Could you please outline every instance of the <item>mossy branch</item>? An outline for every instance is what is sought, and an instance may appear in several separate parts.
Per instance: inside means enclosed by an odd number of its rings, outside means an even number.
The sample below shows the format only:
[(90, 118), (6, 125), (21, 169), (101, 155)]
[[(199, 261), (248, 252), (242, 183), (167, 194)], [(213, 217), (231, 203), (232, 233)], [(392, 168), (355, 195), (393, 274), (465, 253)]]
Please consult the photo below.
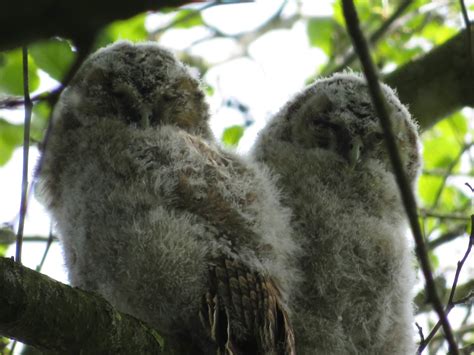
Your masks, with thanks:
[(39, 273), (22, 266), (7, 258), (0, 258), (0, 334), (12, 338), (41, 349), (68, 354), (159, 354), (163, 353), (163, 341), (157, 332), (141, 321), (129, 315), (117, 311), (104, 299), (99, 295), (68, 286)]

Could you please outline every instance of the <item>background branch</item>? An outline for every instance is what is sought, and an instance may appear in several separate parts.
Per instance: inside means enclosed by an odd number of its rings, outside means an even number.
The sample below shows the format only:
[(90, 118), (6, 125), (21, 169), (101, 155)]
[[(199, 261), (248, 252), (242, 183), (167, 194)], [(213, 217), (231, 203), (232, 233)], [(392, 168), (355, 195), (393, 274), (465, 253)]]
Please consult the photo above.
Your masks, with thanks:
[(443, 44), (435, 48), (424, 56), (410, 62), (384, 77), (384, 82), (396, 89), (401, 102), (408, 106), (412, 115), (419, 123), (421, 130), (426, 130), (448, 115), (465, 106), (474, 107), (474, 80), (472, 72), (468, 69), (470, 64), (468, 54), (466, 50), (466, 30), (464, 30)]
[[(468, 258), (474, 243), (474, 214), (471, 217), (471, 233), (469, 239), (468, 246), (464, 255), (462, 259), (458, 262), (451, 290), (445, 312), (447, 316), (457, 303), (454, 300), (454, 295), (455, 295), (459, 277), (461, 271), (467, 258)], [(424, 349), (429, 343), (436, 334), (442, 324), (442, 320), (440, 319), (430, 333), (419, 346), (418, 352), (421, 353)], [(467, 296), (469, 299), (470, 295)]]

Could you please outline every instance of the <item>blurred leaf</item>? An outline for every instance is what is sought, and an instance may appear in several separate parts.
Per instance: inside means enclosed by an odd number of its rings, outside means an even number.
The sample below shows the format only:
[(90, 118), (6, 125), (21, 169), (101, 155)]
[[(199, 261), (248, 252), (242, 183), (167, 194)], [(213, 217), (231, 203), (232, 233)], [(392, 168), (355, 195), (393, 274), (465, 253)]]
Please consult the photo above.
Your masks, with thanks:
[[(23, 74), (22, 53), (21, 49), (17, 49), (8, 52), (0, 53), (0, 92), (12, 95), (23, 95)], [(28, 61), (29, 67), (28, 73), (29, 79), (29, 89), (31, 93), (38, 88), (40, 81), (37, 72), (37, 67), (29, 55)]]
[(312, 46), (321, 48), (328, 56), (331, 54), (331, 43), (333, 31), (335, 24), (333, 18), (313, 18), (308, 21), (307, 26), (307, 32), (309, 41)]
[[(375, 57), (377, 62), (382, 60), (390, 62), (399, 65), (403, 64), (407, 62), (411, 59), (423, 53), (424, 53), (423, 47), (420, 45), (415, 45), (409, 48), (405, 47), (405, 40), (398, 40), (394, 38), (389, 38), (385, 41), (380, 42), (375, 53)], [(400, 47), (404, 47), (404, 49), (400, 51)]]
[[(464, 193), (454, 186), (448, 186), (443, 189), (443, 192), (441, 196), (441, 199), (438, 210), (439, 209), (450, 212), (458, 211), (460, 206), (466, 206), (470, 200)], [(468, 218), (466, 214), (466, 220)]]
[[(367, 35), (376, 29), (385, 19), (388, 13), (385, 11), (381, 1), (357, 1), (356, 7), (358, 15), (363, 32)], [(345, 21), (342, 8), (342, 2), (338, 1), (334, 1), (333, 9), (334, 13), (334, 18), (336, 22), (345, 28)]]
[(437, 192), (442, 182), (442, 177), (436, 176), (422, 175), (419, 180), (418, 187), (418, 194), (422, 201), (423, 205), (427, 206), (431, 206), (434, 202)]
[(214, 87), (210, 86), (212, 85), (207, 84), (204, 86), (204, 90), (207, 96), (211, 96), (214, 95), (215, 91)]
[(229, 146), (236, 146), (240, 140), (243, 135), (244, 131), (244, 127), (239, 125), (235, 125), (225, 129), (222, 138), (223, 143)]
[(459, 154), (461, 147), (458, 138), (454, 133), (452, 124), (455, 124), (462, 131), (467, 131), (467, 128), (464, 124), (462, 119), (457, 114), (451, 118), (441, 121), (423, 136), (423, 140), (424, 152), (423, 156), (424, 160), (424, 167), (427, 169), (439, 168), (448, 166)]
[(425, 25), (421, 33), (421, 34), (425, 39), (429, 40), (434, 44), (440, 44), (444, 42), (456, 34), (460, 30), (450, 27), (449, 27), (442, 23), (430, 22)]
[(185, 9), (178, 12), (173, 21), (177, 23), (172, 27), (176, 28), (180, 28), (187, 29), (195, 26), (199, 26), (204, 24), (200, 11), (193, 10), (189, 9)]
[(39, 102), (34, 105), (33, 110), (33, 115), (31, 123), (31, 132), (30, 136), (33, 141), (38, 142), (42, 141), (44, 132), (47, 126), (48, 120), (50, 116), (51, 109), (49, 105), (45, 102)]
[(3, 244), (9, 245), (10, 244), (14, 243), (16, 240), (16, 235), (11, 226), (4, 226), (0, 227), (0, 245)]
[[(10, 340), (8, 338), (0, 337), (0, 354), (4, 355), (8, 355), (11, 354), (10, 350), (6, 347), (10, 344)], [(6, 246), (0, 246), (0, 256), (4, 256), (6, 251)]]
[(448, 125), (451, 129), (453, 134), (456, 135), (456, 138), (461, 141), (464, 141), (465, 135), (467, 134), (468, 130), (468, 120), (460, 111), (448, 117)]
[(146, 14), (140, 14), (136, 16), (126, 20), (120, 21), (116, 21), (111, 24), (104, 29), (99, 35), (96, 40), (95, 47), (98, 48), (103, 47), (109, 44), (119, 40), (129, 40), (134, 42), (143, 41), (148, 39), (148, 33), (145, 27)]
[(38, 67), (49, 74), (53, 78), (58, 81), (61, 81), (64, 76), (67, 72), (74, 59), (74, 53), (68, 41), (59, 39), (53, 39), (35, 44), (30, 47), (30, 53)]
[(439, 268), (440, 264), (440, 263), (439, 259), (435, 253), (431, 252), (429, 253), (428, 254), (429, 258), (431, 266), (432, 266), (432, 270), (435, 270)]
[(21, 145), (23, 140), (23, 125), (18, 125), (12, 124), (5, 120), (0, 118), (0, 166), (6, 164), (10, 158), (15, 148)]

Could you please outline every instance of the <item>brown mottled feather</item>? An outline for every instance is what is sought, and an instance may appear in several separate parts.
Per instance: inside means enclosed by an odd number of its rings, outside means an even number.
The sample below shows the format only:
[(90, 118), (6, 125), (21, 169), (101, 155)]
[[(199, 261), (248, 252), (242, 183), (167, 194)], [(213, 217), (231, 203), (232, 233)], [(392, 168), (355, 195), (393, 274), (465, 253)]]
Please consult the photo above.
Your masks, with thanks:
[[(216, 343), (218, 347), (218, 354), (228, 355), (253, 354), (282, 355), (295, 355), (294, 335), (287, 312), (281, 301), (281, 296), (278, 288), (272, 280), (255, 272), (250, 271), (244, 264), (227, 258), (222, 258), (217, 260), (210, 266), (209, 273), (210, 290), (203, 298), (203, 306), (201, 310), (201, 319), (210, 336)], [(244, 329), (232, 329), (232, 320), (236, 320), (242, 325)]]
[[(295, 355), (294, 337), (288, 314), (285, 308), (279, 288), (271, 278), (251, 270), (243, 263), (224, 255), (209, 261), (209, 291), (203, 296), (200, 317), (203, 326), (218, 348), (218, 354), (227, 355), (254, 354), (277, 355)], [(233, 179), (228, 175), (216, 174), (215, 166), (227, 166), (226, 173), (239, 175), (252, 174), (243, 165), (210, 148), (206, 143), (188, 135), (189, 142), (203, 156), (207, 157), (210, 169), (204, 189), (197, 193), (195, 186), (191, 186), (188, 176), (182, 173), (178, 176), (175, 194), (180, 197), (175, 202), (175, 208), (183, 208), (201, 217), (218, 228), (226, 237), (237, 245), (243, 241), (264, 255), (266, 246), (254, 244), (257, 238), (242, 216), (231, 207), (228, 201), (214, 189), (214, 185)], [(238, 202), (243, 206), (248, 205), (257, 197), (250, 195)], [(206, 203), (201, 203), (204, 194)], [(237, 250), (232, 251), (238, 255)]]

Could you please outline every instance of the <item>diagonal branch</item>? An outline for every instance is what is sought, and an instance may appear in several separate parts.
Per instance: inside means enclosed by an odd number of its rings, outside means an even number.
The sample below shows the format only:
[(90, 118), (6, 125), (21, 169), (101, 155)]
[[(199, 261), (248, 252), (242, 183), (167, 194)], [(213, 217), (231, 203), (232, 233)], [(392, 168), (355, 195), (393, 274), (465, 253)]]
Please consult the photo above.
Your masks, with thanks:
[[(464, 265), (464, 264), (468, 257), (474, 244), (474, 214), (471, 217), (471, 232), (467, 249), (462, 259), (458, 261), (454, 279), (453, 283), (449, 297), (446, 307), (446, 316), (455, 306), (455, 305), (462, 302), (455, 302), (454, 297), (458, 284), (459, 276)], [(436, 334), (442, 324), (440, 319), (428, 336), (421, 342), (418, 350), (418, 354), (422, 352)], [(470, 299), (470, 294), (464, 297), (467, 299)]]
[(459, 353), (452, 331), (440, 300), (437, 294), (429, 260), (420, 227), (418, 221), (416, 202), (406, 175), (403, 166), (394, 137), (386, 106), (381, 90), (378, 76), (371, 57), (367, 43), (360, 29), (358, 17), (354, 4), (352, 0), (342, 0), (343, 9), (348, 31), (352, 39), (355, 48), (359, 56), (367, 82), (370, 94), (382, 127), (385, 136), (385, 140), (396, 178), (401, 194), (402, 200), (405, 207), (416, 244), (416, 251), (426, 282), (426, 286), (428, 299), (432, 304), (439, 317), (448, 342), (451, 354), (455, 355)]
[(155, 331), (139, 320), (131, 316), (117, 311), (104, 299), (98, 295), (65, 285), (18, 264), (7, 258), (0, 258), (0, 334), (13, 338), (33, 346), (62, 353), (107, 354), (162, 354), (163, 340)]

